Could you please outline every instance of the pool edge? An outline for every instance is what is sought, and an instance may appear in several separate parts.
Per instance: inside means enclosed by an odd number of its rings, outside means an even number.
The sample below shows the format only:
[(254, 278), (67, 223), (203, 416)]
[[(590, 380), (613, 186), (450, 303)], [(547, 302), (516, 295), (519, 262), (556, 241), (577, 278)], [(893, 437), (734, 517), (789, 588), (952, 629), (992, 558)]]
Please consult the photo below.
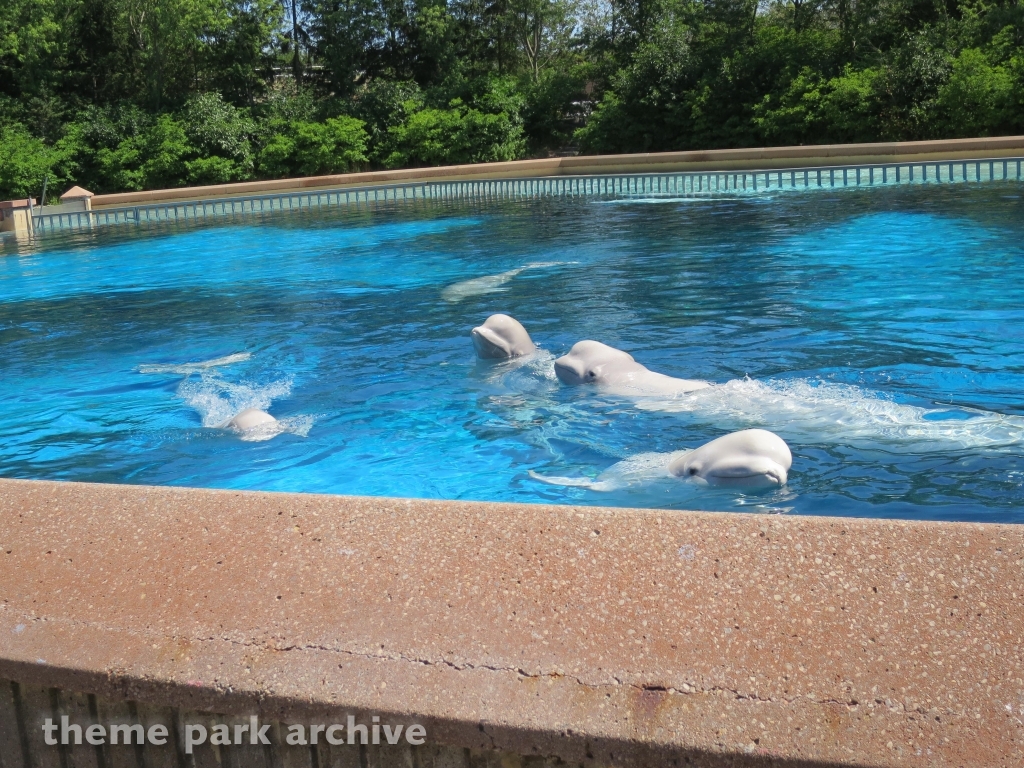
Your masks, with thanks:
[[(548, 756), (586, 765), (648, 765), (695, 760), (724, 765), (1018, 765), (1024, 762), (1024, 529), (1014, 525), (755, 515), (227, 491), (0, 479), (0, 555), (5, 561), (0, 619), (0, 679), (164, 707), (308, 722), (352, 711), (426, 723), (432, 743), (520, 756)], [(0, 747), (5, 709), (0, 701)]]

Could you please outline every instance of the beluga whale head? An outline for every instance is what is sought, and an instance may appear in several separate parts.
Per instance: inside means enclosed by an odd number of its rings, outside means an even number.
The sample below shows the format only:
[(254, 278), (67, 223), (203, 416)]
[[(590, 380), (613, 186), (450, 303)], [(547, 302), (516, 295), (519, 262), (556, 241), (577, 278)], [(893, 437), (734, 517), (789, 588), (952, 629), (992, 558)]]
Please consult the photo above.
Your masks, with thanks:
[(242, 411), (218, 426), (218, 428), (245, 432), (265, 424), (273, 423), (277, 421), (274, 417), (264, 411), (254, 408), (250, 408)]
[(506, 359), (522, 356), (534, 352), (537, 348), (523, 325), (510, 316), (503, 314), (492, 314), (482, 325), (472, 329), (471, 334), (476, 352), (481, 359)]
[(753, 489), (766, 489), (785, 485), (792, 462), (792, 454), (787, 444), (777, 435), (764, 429), (749, 429), (728, 434), (711, 441), (673, 461), (669, 466), (669, 474), (702, 484)]
[(555, 374), (562, 383), (570, 385), (596, 385), (610, 392), (628, 396), (645, 397), (663, 395), (671, 396), (709, 387), (709, 382), (671, 377), (648, 369), (626, 352), (593, 340), (585, 340), (576, 343), (567, 355), (554, 360)]
[(585, 340), (576, 343), (568, 354), (555, 360), (554, 365), (556, 375), (563, 383), (571, 385), (608, 383), (622, 373), (640, 368), (631, 355), (625, 352), (596, 341)]

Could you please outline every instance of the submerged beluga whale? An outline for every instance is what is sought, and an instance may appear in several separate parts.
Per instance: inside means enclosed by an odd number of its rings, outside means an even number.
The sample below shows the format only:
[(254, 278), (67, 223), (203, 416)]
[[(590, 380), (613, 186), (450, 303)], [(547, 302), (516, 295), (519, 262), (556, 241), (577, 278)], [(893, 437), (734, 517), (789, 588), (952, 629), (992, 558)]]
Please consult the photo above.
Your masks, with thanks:
[(641, 454), (619, 462), (603, 472), (595, 479), (544, 476), (531, 471), (530, 476), (547, 484), (579, 487), (606, 492), (668, 476), (703, 485), (752, 490), (764, 490), (781, 487), (787, 483), (789, 470), (792, 465), (792, 454), (787, 444), (777, 435), (764, 429), (748, 429), (721, 436), (693, 450), (665, 454), (651, 453)]
[(504, 286), (523, 271), (573, 264), (577, 262), (535, 262), (500, 273), (469, 279), (452, 284), (444, 288), (441, 293), (441, 298), (448, 302), (456, 303), (472, 296), (482, 295), (507, 290)]
[(712, 386), (708, 381), (675, 378), (649, 370), (626, 352), (596, 341), (586, 340), (576, 343), (567, 355), (554, 360), (555, 372), (559, 380), (568, 385), (596, 385), (615, 394), (640, 396), (651, 395), (669, 395), (702, 389)]

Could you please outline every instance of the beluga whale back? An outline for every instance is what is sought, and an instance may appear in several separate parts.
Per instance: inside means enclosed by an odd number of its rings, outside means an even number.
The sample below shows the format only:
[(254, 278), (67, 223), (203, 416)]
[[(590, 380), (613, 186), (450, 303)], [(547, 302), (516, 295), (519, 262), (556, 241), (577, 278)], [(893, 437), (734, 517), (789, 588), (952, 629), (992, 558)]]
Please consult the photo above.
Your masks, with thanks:
[(218, 425), (217, 428), (222, 429), (232, 430), (240, 432), (246, 432), (260, 426), (278, 422), (275, 418), (265, 411), (255, 408), (249, 408), (243, 410), (224, 422)]

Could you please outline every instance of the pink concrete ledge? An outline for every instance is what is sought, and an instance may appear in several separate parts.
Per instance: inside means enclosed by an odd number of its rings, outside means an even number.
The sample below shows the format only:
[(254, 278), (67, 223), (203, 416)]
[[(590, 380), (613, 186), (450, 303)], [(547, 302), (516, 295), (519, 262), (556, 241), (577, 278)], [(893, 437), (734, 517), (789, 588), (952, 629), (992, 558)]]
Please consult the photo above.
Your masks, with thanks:
[(1021, 766), (1024, 754), (1024, 527), (405, 500), (3, 480), (0, 491), (0, 678), (184, 708), (300, 722), (360, 711), (424, 723), (433, 742), (527, 755), (546, 755), (588, 765), (668, 765)]
[(204, 200), (295, 191), (308, 191), (349, 187), (439, 181), (603, 174), (651, 173), (714, 170), (753, 170), (795, 167), (951, 160), (973, 157), (1006, 157), (1024, 155), (1024, 136), (932, 141), (800, 146), (571, 157), (356, 173), (100, 195), (92, 197), (92, 208), (118, 207), (188, 200)]

